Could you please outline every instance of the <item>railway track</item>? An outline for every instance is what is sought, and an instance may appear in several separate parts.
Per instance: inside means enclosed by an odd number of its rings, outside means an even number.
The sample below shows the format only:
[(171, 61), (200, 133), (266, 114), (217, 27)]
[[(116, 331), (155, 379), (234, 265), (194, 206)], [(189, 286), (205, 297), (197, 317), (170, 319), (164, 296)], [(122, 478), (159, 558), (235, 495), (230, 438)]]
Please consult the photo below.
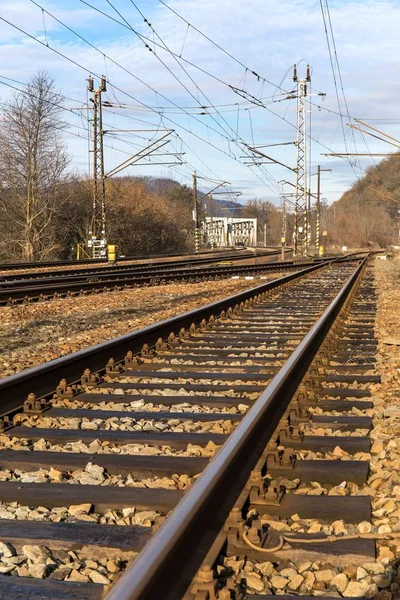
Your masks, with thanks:
[[(196, 254), (180, 255), (133, 256), (124, 256), (118, 258), (118, 264), (129, 262), (134, 263), (130, 266), (144, 267), (153, 265), (158, 266), (168, 265), (207, 264), (227, 259), (232, 260), (239, 260), (245, 258), (251, 258), (255, 256), (253, 250), (241, 249), (231, 249), (211, 252), (207, 251)], [(22, 278), (33, 276), (28, 272), (32, 270), (34, 275), (35, 270), (40, 269), (49, 269), (49, 271), (43, 271), (43, 275), (48, 274), (50, 277), (55, 271), (51, 269), (58, 269), (64, 267), (72, 267), (61, 270), (65, 274), (69, 273), (84, 272), (88, 269), (94, 270), (110, 269), (110, 264), (104, 259), (85, 259), (83, 260), (76, 260), (54, 261), (27, 263), (0, 263), (0, 273), (10, 271), (19, 271), (25, 270), (29, 273), (21, 273)], [(256, 249), (256, 256), (279, 255), (282, 251), (279, 249)], [(285, 252), (289, 254), (294, 250), (287, 248)], [(82, 265), (81, 269), (74, 269), (78, 265)], [(9, 277), (6, 275), (0, 275), (0, 277)], [(19, 276), (18, 273), (13, 275)]]
[[(97, 259), (86, 259), (58, 260), (34, 262), (2, 263), (0, 271), (3, 271), (25, 269), (49, 268), (79, 265), (86, 265), (90, 266), (94, 264), (100, 265), (99, 264), (108, 262), (103, 258)], [(127, 256), (119, 257), (119, 261), (125, 261), (144, 260), (148, 261), (157, 260), (161, 258), (168, 260), (170, 258), (174, 259), (180, 257), (185, 257), (185, 255), (179, 254), (169, 254), (159, 255), (156, 256), (142, 255), (131, 257)], [(191, 256), (200, 256), (201, 258), (208, 254), (210, 254), (209, 251), (202, 251), (197, 254)]]
[[(356, 487), (367, 480), (368, 460), (350, 460), (351, 454), (370, 451), (371, 418), (362, 413), (371, 406), (367, 385), (380, 379), (370, 372), (376, 345), (373, 335), (374, 288), (363, 261), (313, 265), (229, 298), (0, 381), (3, 431), (0, 440), (0, 532), (0, 598), (108, 600), (187, 598), (193, 600), (263, 599), (270, 593), (303, 593), (304, 587), (278, 589), (261, 582), (256, 591), (249, 583), (251, 573), (239, 567), (245, 560), (286, 567), (289, 561), (326, 560), (334, 565), (375, 561), (374, 539), (322, 540), (315, 544), (315, 536), (325, 538), (324, 529), (316, 533), (301, 530), (305, 519), (314, 518), (328, 525), (342, 519), (351, 525), (371, 519), (371, 505), (368, 496), (335, 494), (335, 486), (346, 480)], [(329, 494), (314, 496), (295, 492), (311, 480), (329, 489)], [(311, 452), (325, 454), (338, 447), (347, 460), (318, 460), (303, 457)]]
[(173, 281), (197, 280), (240, 275), (252, 275), (266, 272), (298, 269), (303, 266), (309, 266), (321, 261), (311, 261), (300, 264), (289, 261), (257, 264), (213, 266), (197, 266), (189, 265), (185, 267), (178, 266), (123, 268), (119, 267), (109, 268), (103, 271), (77, 273), (73, 271), (65, 275), (54, 274), (44, 277), (25, 277), (19, 276), (15, 279), (0, 280), (0, 306), (17, 304), (23, 302), (32, 302), (96, 292), (134, 286), (157, 285)]
[[(235, 252), (221, 253), (210, 255), (195, 255), (188, 257), (178, 259), (168, 260), (160, 258), (149, 259), (144, 262), (137, 262), (127, 265), (123, 262), (132, 261), (135, 259), (125, 259), (112, 264), (103, 264), (99, 266), (96, 262), (87, 264), (85, 267), (78, 268), (74, 265), (69, 269), (52, 270), (51, 266), (49, 270), (41, 272), (30, 271), (22, 273), (13, 273), (1, 275), (1, 281), (25, 281), (43, 278), (51, 278), (55, 276), (68, 276), (100, 274), (110, 272), (138, 271), (159, 268), (177, 268), (181, 267), (212, 264), (227, 260), (233, 261), (254, 258), (254, 256), (273, 256), (279, 253), (276, 251), (266, 251), (265, 253), (254, 255), (254, 253), (249, 251), (243, 252)], [(41, 263), (36, 263), (36, 269), (41, 269)], [(79, 266), (79, 262), (75, 263)]]

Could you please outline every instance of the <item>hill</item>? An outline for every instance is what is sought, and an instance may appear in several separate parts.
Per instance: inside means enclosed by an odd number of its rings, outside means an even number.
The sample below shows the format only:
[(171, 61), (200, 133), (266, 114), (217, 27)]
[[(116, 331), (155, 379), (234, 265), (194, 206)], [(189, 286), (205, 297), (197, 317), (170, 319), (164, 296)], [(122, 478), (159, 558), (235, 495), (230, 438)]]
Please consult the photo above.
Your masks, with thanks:
[(327, 228), (330, 242), (336, 245), (345, 245), (349, 247), (384, 247), (394, 243), (398, 243), (397, 231), (399, 222), (400, 198), (400, 153), (396, 153), (368, 169), (364, 175), (336, 202), (327, 210), (323, 227)]
[[(238, 217), (243, 216), (244, 205), (230, 200), (221, 200), (213, 197), (213, 217)], [(210, 205), (209, 196), (206, 196), (202, 201), (204, 204), (205, 209), (208, 216), (210, 215)]]

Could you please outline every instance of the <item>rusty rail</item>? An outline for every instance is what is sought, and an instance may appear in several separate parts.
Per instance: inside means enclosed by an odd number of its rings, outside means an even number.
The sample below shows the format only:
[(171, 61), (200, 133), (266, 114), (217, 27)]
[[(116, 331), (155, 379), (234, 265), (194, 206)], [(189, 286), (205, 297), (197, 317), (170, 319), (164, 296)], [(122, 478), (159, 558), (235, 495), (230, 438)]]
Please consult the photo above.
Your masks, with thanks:
[(145, 343), (153, 347), (160, 338), (166, 339), (171, 332), (178, 336), (181, 329), (189, 327), (193, 323), (197, 326), (203, 319), (207, 319), (212, 315), (217, 318), (221, 313), (266, 291), (275, 289), (282, 285), (302, 277), (319, 269), (325, 268), (328, 264), (317, 264), (265, 283), (230, 297), (168, 319), (155, 324), (77, 352), (0, 380), (0, 411), (2, 415), (21, 410), (21, 398), (25, 398), (34, 390), (38, 398), (51, 394), (55, 390), (61, 379), (66, 379), (69, 383), (78, 382), (81, 378), (83, 369), (88, 368), (93, 373), (103, 370), (108, 360), (112, 357), (117, 361), (122, 360), (128, 351), (139, 353)]
[(332, 302), (301, 342), (258, 399), (187, 494), (183, 498), (164, 524), (108, 594), (105, 600), (153, 600), (158, 597), (167, 600), (180, 600), (186, 591), (244, 486), (290, 401), (292, 395), (298, 386), (336, 318), (359, 279), (366, 263), (363, 259)]

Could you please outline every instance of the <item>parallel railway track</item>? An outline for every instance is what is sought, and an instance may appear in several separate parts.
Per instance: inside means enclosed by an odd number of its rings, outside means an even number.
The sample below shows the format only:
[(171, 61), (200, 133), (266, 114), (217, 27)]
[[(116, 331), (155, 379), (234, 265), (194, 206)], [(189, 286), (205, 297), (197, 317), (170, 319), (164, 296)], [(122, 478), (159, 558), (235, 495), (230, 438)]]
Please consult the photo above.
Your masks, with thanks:
[[(57, 260), (33, 262), (2, 263), (0, 271), (26, 270), (42, 268), (47, 268), (64, 267), (79, 265), (85, 265), (90, 266), (94, 264), (99, 265), (107, 261), (103, 258), (97, 259), (83, 259)], [(118, 257), (120, 262), (141, 260), (146, 261), (150, 261), (162, 259), (166, 261), (170, 259), (175, 260), (184, 259), (191, 257), (198, 256), (200, 259), (212, 254), (210, 251), (202, 251), (195, 255), (173, 254), (168, 254), (152, 256), (146, 255)], [(226, 251), (221, 251), (222, 255)], [(219, 250), (218, 253), (213, 253), (220, 255)], [(232, 254), (232, 250), (228, 253)]]
[[(332, 486), (343, 481), (366, 482), (368, 461), (301, 460), (301, 452), (326, 452), (337, 447), (348, 452), (369, 452), (371, 419), (361, 413), (371, 405), (365, 385), (380, 378), (369, 373), (376, 345), (373, 335), (374, 292), (370, 278), (365, 276), (365, 260), (311, 266), (230, 298), (1, 380), (0, 384), (3, 430), (0, 440), (0, 492), (1, 542), (11, 544), (0, 562), (0, 598), (100, 600), (166, 599), (219, 600), (247, 598), (248, 586), (221, 566), (226, 558), (249, 556), (256, 562), (297, 560), (300, 548), (304, 556), (323, 554), (354, 561), (375, 559), (375, 541), (360, 539), (307, 546), (308, 533), (280, 549), (280, 528), (262, 526), (260, 518), (318, 518), (328, 522), (343, 518), (348, 524), (370, 519), (370, 499), (362, 496), (299, 496), (288, 487), (291, 480), (316, 481)], [(333, 430), (331, 435), (313, 435), (314, 428)], [(137, 552), (140, 556), (115, 581)], [(327, 413), (313, 416), (315, 406)], [(266, 600), (268, 593), (248, 597)], [(282, 477), (288, 489), (282, 494)], [(360, 429), (357, 438), (348, 434)], [(260, 545), (272, 551), (263, 554)]]
[(175, 281), (191, 281), (238, 275), (252, 275), (266, 272), (298, 269), (302, 266), (309, 266), (321, 261), (310, 260), (300, 265), (291, 261), (256, 264), (237, 265), (233, 264), (218, 266), (193, 266), (189, 265), (185, 267), (176, 266), (150, 267), (116, 267), (98, 271), (87, 271), (77, 274), (73, 271), (66, 275), (54, 273), (45, 277), (19, 276), (15, 279), (9, 278), (0, 281), (0, 306), (17, 304), (23, 302), (31, 302), (95, 292), (136, 286), (155, 285)]
[[(72, 274), (106, 270), (110, 269), (110, 266), (114, 268), (123, 267), (124, 263), (131, 262), (130, 268), (144, 268), (154, 266), (179, 266), (200, 264), (208, 264), (224, 260), (239, 260), (256, 256), (269, 256), (280, 255), (281, 250), (273, 249), (255, 249), (256, 255), (252, 250), (240, 249), (232, 249), (212, 252), (208, 251), (190, 255), (159, 255), (152, 257), (142, 256), (133, 257), (126, 256), (118, 258), (117, 265), (111, 265), (104, 259), (94, 259), (59, 261), (38, 262), (32, 263), (0, 263), (0, 273), (11, 271), (27, 271), (27, 273), (12, 273), (8, 275), (1, 274), (0, 278), (29, 278), (35, 276), (35, 270), (50, 269), (39, 274), (41, 276), (51, 276), (55, 273)], [(288, 254), (292, 253), (292, 248), (287, 248), (285, 252)], [(77, 265), (83, 265), (76, 270)], [(54, 270), (62, 268), (58, 271)]]

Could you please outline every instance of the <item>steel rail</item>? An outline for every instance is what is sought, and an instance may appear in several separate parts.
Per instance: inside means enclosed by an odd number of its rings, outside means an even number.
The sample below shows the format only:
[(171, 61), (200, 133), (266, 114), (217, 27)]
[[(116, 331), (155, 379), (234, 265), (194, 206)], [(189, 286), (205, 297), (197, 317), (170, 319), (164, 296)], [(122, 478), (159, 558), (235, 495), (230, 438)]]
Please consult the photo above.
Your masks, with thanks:
[(149, 269), (141, 271), (131, 270), (126, 270), (114, 272), (110, 271), (98, 274), (80, 274), (76, 276), (71, 275), (65, 276), (56, 276), (48, 278), (8, 281), (0, 281), (0, 292), (14, 289), (28, 289), (39, 288), (42, 286), (56, 286), (56, 284), (63, 284), (88, 283), (96, 281), (124, 281), (124, 279), (139, 278), (161, 278), (176, 275), (198, 274), (227, 273), (234, 270), (240, 272), (255, 268), (259, 270), (268, 269), (276, 270), (291, 267), (298, 268), (302, 266), (309, 266), (318, 262), (323, 262), (323, 260), (309, 261), (301, 263), (294, 263), (290, 261), (257, 264), (241, 265), (222, 265), (202, 267), (184, 267), (157, 269)]
[[(202, 268), (206, 269), (207, 274), (213, 271), (229, 271), (233, 269), (245, 271), (254, 267), (260, 269), (277, 270), (285, 268), (307, 266), (320, 262), (328, 262), (336, 258), (341, 261), (353, 260), (352, 254), (344, 257), (310, 257), (307, 261), (297, 262), (292, 260), (242, 265), (213, 265), (197, 268), (196, 264), (190, 262), (186, 265), (171, 263), (164, 263), (160, 268), (150, 264), (145, 266), (139, 265), (107, 267), (96, 270), (89, 269), (51, 272), (31, 274), (19, 274), (9, 279), (0, 277), (0, 290), (16, 288), (20, 286), (35, 286), (59, 283), (95, 281), (109, 277), (109, 280), (126, 278), (134, 276), (151, 276), (161, 278), (165, 275), (193, 272), (200, 273)], [(248, 260), (253, 257), (235, 257), (235, 260)], [(263, 258), (276, 253), (270, 253), (258, 256)], [(207, 259), (207, 263), (216, 261)], [(362, 257), (357, 256), (354, 260)]]
[[(168, 258), (183, 257), (181, 260), (200, 260), (207, 256), (212, 255), (216, 256), (229, 253), (233, 255), (240, 252), (244, 254), (245, 252), (252, 253), (244, 248), (236, 249), (232, 248), (214, 252), (206, 251), (200, 251), (198, 255), (190, 253), (182, 253), (147, 255), (127, 256), (119, 257), (117, 262), (138, 261), (153, 261), (161, 258), (168, 259)], [(28, 269), (63, 266), (84, 265), (98, 264), (107, 262), (106, 258), (98, 259), (76, 259), (68, 260), (16, 263), (0, 263), (0, 271), (23, 269)], [(291, 252), (292, 248), (287, 248), (286, 252)], [(271, 250), (271, 252), (280, 253), (279, 249), (275, 251)]]
[[(156, 271), (171, 270), (189, 268), (197, 268), (198, 265), (205, 265), (227, 261), (234, 262), (241, 260), (250, 260), (260, 258), (266, 258), (275, 256), (278, 252), (267, 252), (269, 253), (234, 256), (227, 255), (217, 258), (209, 258), (197, 260), (188, 260), (164, 262), (144, 263), (129, 265), (108, 265), (104, 267), (97, 267), (91, 268), (41, 272), (6, 275), (0, 276), (0, 286), (15, 285), (20, 282), (25, 283), (31, 282), (32, 284), (50, 280), (55, 281), (62, 278), (70, 280), (81, 278), (82, 280), (89, 277), (106, 276), (108, 273), (114, 275), (128, 273), (144, 273)], [(283, 261), (283, 264), (287, 262), (292, 261)]]
[(66, 379), (69, 384), (79, 381), (82, 375), (83, 369), (90, 369), (92, 373), (103, 371), (108, 360), (112, 357), (116, 361), (122, 361), (129, 350), (135, 353), (140, 353), (144, 344), (153, 347), (160, 338), (166, 339), (170, 333), (178, 334), (182, 328), (188, 328), (193, 324), (198, 325), (204, 320), (212, 316), (217, 317), (223, 312), (251, 298), (312, 273), (327, 266), (326, 264), (317, 264), (273, 280), (218, 301), (160, 322), (88, 348), (54, 360), (34, 368), (28, 369), (0, 380), (0, 411), (3, 416), (7, 414), (21, 409), (22, 404), (28, 395), (33, 392), (40, 398), (53, 393), (61, 380)]
[(151, 272), (145, 275), (141, 274), (109, 276), (105, 279), (92, 277), (87, 280), (53, 282), (37, 285), (32, 284), (18, 287), (0, 287), (0, 305), (5, 305), (12, 301), (23, 301), (27, 298), (39, 300), (43, 298), (60, 295), (65, 296), (73, 293), (77, 294), (99, 290), (103, 290), (133, 286), (157, 285), (163, 283), (182, 281), (192, 281), (207, 278), (227, 277), (244, 274), (250, 275), (272, 271), (289, 270), (321, 264), (312, 262), (299, 264), (288, 263), (283, 265), (274, 262), (274, 266), (264, 265), (246, 265), (200, 269), (190, 269), (183, 271), (171, 271)]
[(166, 521), (106, 596), (106, 600), (153, 600), (158, 597), (167, 600), (181, 600), (227, 517), (284, 413), (294, 392), (298, 386), (325, 337), (359, 278), (366, 263), (363, 259), (329, 306), (297, 347), (284, 365), (275, 376), (243, 419)]
[[(223, 266), (200, 268), (194, 268), (154, 271), (150, 271), (146, 273), (116, 273), (108, 274), (103, 277), (96, 275), (86, 277), (80, 276), (76, 279), (72, 277), (64, 278), (55, 277), (48, 280), (38, 280), (28, 281), (22, 285), (20, 281), (0, 284), (0, 306), (4, 306), (14, 302), (22, 302), (26, 300), (46, 300), (55, 297), (65, 297), (69, 295), (78, 295), (82, 293), (89, 293), (96, 290), (106, 290), (120, 289), (127, 287), (134, 287), (149, 286), (181, 281), (191, 281), (240, 275), (252, 275), (269, 272), (288, 270), (296, 270), (317, 264), (327, 264), (339, 258), (325, 258), (302, 263), (286, 262), (279, 262), (250, 265)], [(346, 257), (346, 261), (358, 260), (358, 258)]]

